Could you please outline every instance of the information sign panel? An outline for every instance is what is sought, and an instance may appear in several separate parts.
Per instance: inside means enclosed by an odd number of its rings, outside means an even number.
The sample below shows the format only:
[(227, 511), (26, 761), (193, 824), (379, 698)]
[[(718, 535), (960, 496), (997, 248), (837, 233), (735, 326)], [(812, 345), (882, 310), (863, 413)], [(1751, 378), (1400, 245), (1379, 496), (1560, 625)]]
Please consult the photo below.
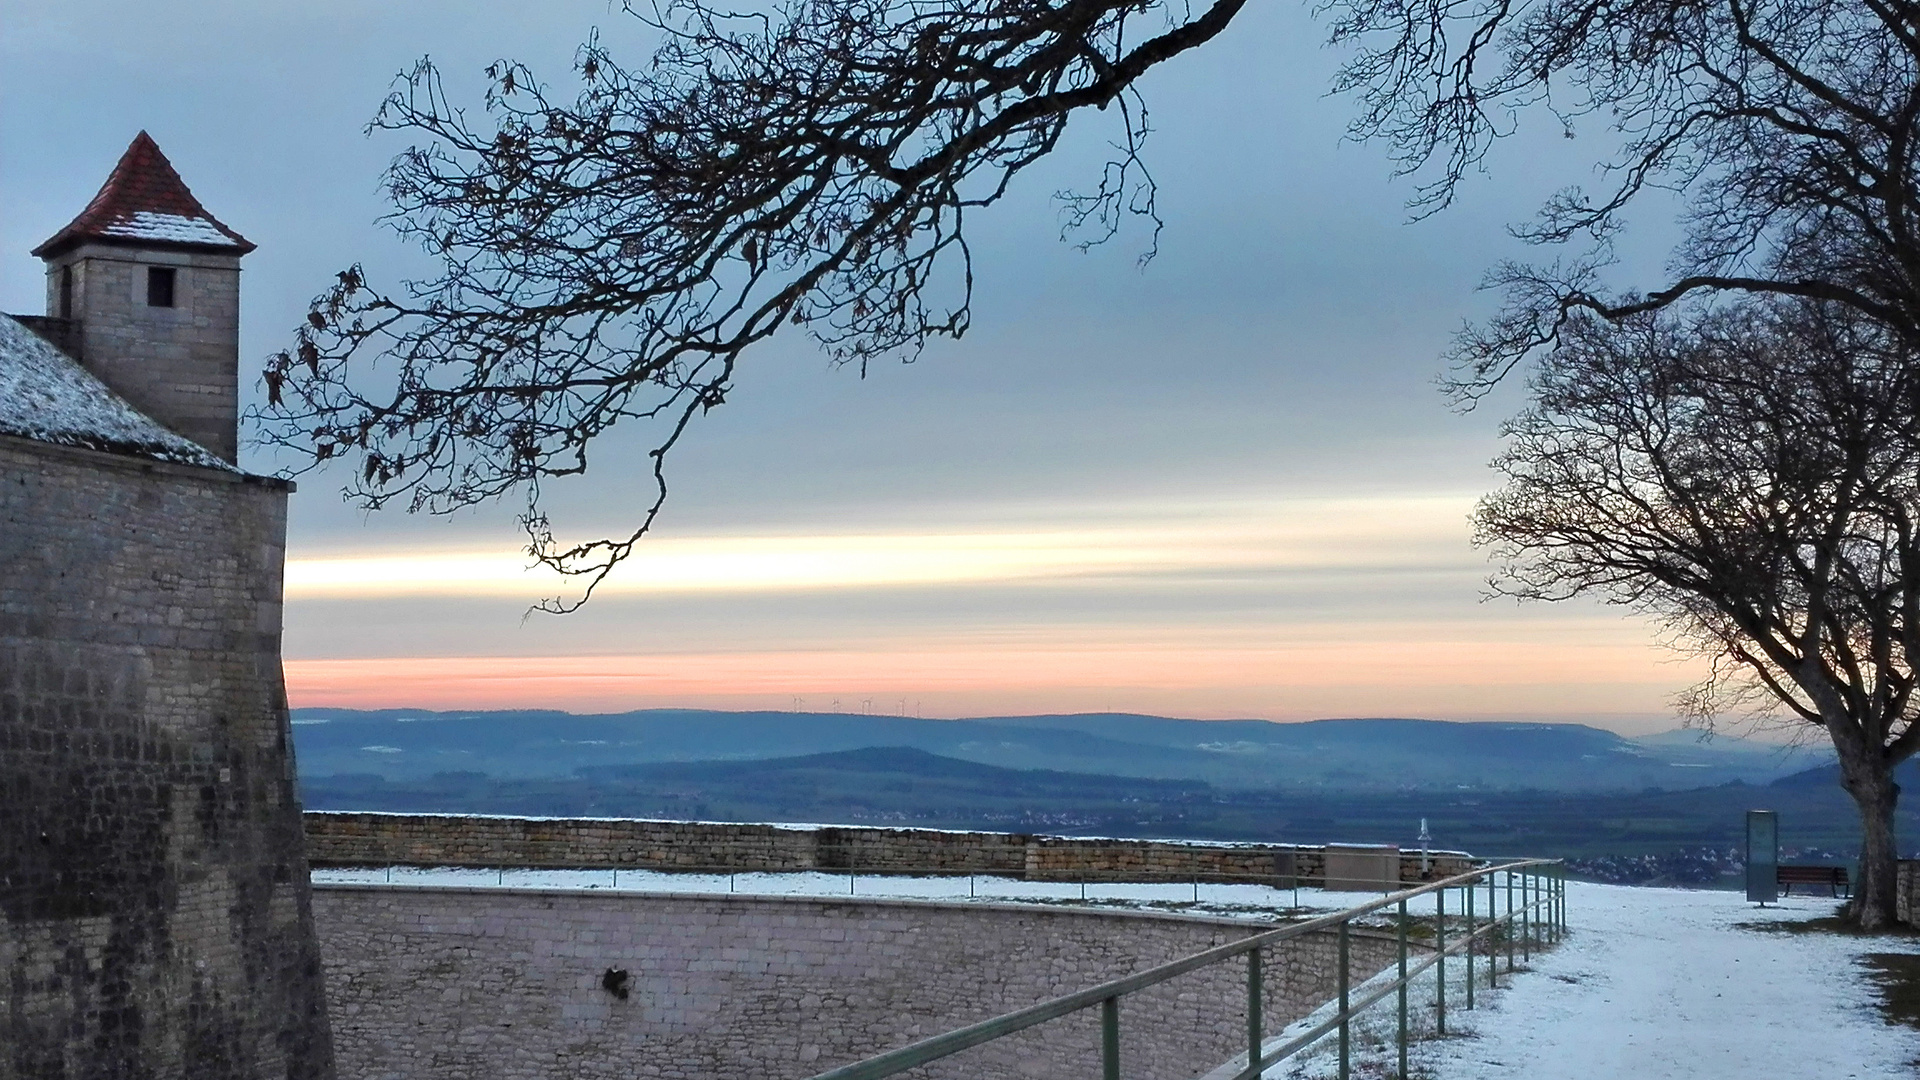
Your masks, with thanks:
[(1776, 901), (1778, 897), (1778, 817), (1776, 811), (1754, 810), (1747, 813), (1746, 859), (1746, 888), (1748, 901), (1764, 904)]

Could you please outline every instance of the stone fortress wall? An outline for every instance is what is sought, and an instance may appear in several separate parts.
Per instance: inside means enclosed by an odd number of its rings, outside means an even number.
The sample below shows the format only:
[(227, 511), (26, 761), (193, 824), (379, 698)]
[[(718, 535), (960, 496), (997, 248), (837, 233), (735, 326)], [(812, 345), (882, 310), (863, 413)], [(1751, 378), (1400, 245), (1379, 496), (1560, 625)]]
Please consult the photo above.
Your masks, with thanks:
[[(905, 901), (316, 884), (314, 899), (342, 1080), (499, 1078), (505, 1080), (758, 1077), (798, 1080), (860, 1058), (1242, 938), (1264, 927), (1249, 922), (1064, 908)], [(1122, 1059), (1125, 1075), (1160, 1080), (1197, 1076), (1245, 1049), (1245, 963), (1229, 960), (1122, 999)], [(914, 1071), (921, 1080), (1012, 1080), (1100, 1075), (1098, 1009), (1054, 1021)], [(1267, 950), (1264, 1013), (1271, 1032), (1337, 995), (1337, 938), (1327, 932), (1295, 938)], [(1392, 964), (1397, 946), (1390, 936), (1357, 930), (1349, 943), (1355, 983)], [(627, 972), (624, 998), (605, 985), (610, 970)]]
[(318, 954), (312, 929), (278, 649), (286, 483), (214, 469), (177, 465), (0, 435), (0, 822), (0, 1064), (0, 1077), (331, 1077)]
[(304, 816), (309, 857), (316, 866), (616, 867), (679, 870), (853, 870), (876, 873), (980, 873), (1040, 880), (1252, 882), (1325, 886), (1341, 887), (1370, 888), (1396, 880), (1409, 883), (1465, 872), (1475, 861), (1462, 852), (1433, 852), (1423, 873), (1420, 854), (1391, 848), (1207, 843), (1155, 840), (1078, 838), (1023, 834), (853, 827), (805, 827), (620, 819), (556, 819), (420, 814), (309, 812)]

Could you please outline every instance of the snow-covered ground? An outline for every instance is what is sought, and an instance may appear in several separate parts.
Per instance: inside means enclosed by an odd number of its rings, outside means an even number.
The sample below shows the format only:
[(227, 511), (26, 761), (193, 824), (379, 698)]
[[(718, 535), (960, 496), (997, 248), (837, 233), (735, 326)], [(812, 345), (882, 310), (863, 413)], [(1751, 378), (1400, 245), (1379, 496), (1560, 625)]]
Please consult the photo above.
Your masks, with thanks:
[(1515, 1077), (1657, 1080), (1750, 1080), (1761, 1077), (1884, 1078), (1920, 1076), (1920, 1032), (1887, 1023), (1877, 1008), (1875, 989), (1858, 961), (1865, 953), (1920, 953), (1920, 943), (1908, 937), (1863, 938), (1822, 932), (1793, 933), (1742, 928), (1741, 923), (1801, 921), (1832, 914), (1836, 902), (1823, 898), (1794, 898), (1762, 911), (1737, 893), (1573, 884), (1567, 901), (1572, 935), (1472, 1013), (1450, 1008), (1449, 1025), (1464, 1036), (1421, 1043), (1414, 1059), (1435, 1080), (1480, 1080)]

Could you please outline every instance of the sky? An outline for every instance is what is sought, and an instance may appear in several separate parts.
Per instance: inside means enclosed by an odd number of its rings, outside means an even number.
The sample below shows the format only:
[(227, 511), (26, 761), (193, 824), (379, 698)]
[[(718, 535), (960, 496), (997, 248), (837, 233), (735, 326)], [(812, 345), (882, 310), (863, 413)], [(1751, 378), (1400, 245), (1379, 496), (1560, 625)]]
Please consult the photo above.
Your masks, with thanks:
[[(1381, 716), (1588, 722), (1633, 734), (1675, 727), (1670, 700), (1699, 674), (1641, 616), (1591, 603), (1524, 606), (1485, 598), (1489, 556), (1471, 546), (1471, 508), (1493, 485), (1499, 421), (1522, 401), (1518, 384), (1461, 414), (1434, 387), (1449, 334), (1496, 302), (1476, 287), (1489, 265), (1529, 254), (1505, 232), (1555, 189), (1586, 181), (1605, 134), (1520, 129), (1446, 213), (1414, 224), (1384, 148), (1342, 138), (1354, 103), (1326, 92), (1338, 60), (1303, 4), (1250, 7), (1218, 41), (1166, 65), (1143, 82), (1155, 129), (1146, 149), (1166, 227), (1150, 264), (1141, 228), (1087, 253), (1059, 241), (1057, 191), (1093, 184), (1113, 131), (1089, 117), (998, 206), (976, 218), (974, 330), (907, 363), (843, 371), (797, 333), (750, 352), (728, 404), (698, 423), (670, 462), (671, 496), (657, 530), (589, 605), (569, 617), (528, 613), (560, 586), (526, 567), (515, 501), (446, 518), (365, 512), (342, 501), (340, 475), (302, 475), (290, 512), (284, 665), (294, 706), (615, 710), (669, 706), (966, 715), (1118, 710), (1207, 718)], [(566, 98), (573, 52), (591, 32), (632, 63), (648, 52), (638, 25), (603, 0), (282, 3), (0, 0), (0, 310), (42, 312), (42, 266), (26, 253), (80, 211), (137, 130), (150, 132), (209, 210), (260, 246), (243, 264), (242, 392), (337, 270), (358, 261), (376, 281), (394, 281), (420, 260), (381, 226), (380, 172), (406, 139), (363, 130), (399, 71), (430, 55), (477, 111), (479, 70), (498, 56), (521, 60)], [(585, 479), (556, 486), (547, 508), (564, 538), (625, 533), (651, 492), (639, 433), (614, 433)], [(1628, 235), (1621, 284), (1656, 268), (1672, 227), (1654, 211)], [(253, 446), (241, 464), (263, 473), (285, 464)]]

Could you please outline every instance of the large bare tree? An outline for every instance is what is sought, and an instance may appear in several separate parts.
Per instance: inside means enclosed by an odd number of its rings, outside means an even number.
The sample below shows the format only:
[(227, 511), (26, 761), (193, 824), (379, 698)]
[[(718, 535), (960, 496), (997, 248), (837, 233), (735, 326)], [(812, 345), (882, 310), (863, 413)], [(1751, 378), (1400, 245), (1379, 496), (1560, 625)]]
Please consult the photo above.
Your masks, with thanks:
[(1711, 660), (1710, 673), (1686, 703), (1706, 718), (1757, 705), (1822, 729), (1837, 750), (1842, 783), (1857, 804), (1863, 827), (1860, 872), (1849, 913), (1862, 928), (1879, 929), (1895, 921), (1894, 767), (1920, 749), (1916, 679), (1920, 677), (1920, 443), (1915, 422), (1920, 364), (1900, 339), (1839, 304), (1775, 299), (1698, 310), (1645, 313), (1612, 324), (1592, 312), (1572, 316), (1534, 375), (1532, 406), (1506, 426), (1510, 445), (1497, 463), (1507, 482), (1477, 510), (1479, 537), (1505, 557), (1497, 588), (1522, 598), (1554, 600), (1589, 594), (1650, 613)]

